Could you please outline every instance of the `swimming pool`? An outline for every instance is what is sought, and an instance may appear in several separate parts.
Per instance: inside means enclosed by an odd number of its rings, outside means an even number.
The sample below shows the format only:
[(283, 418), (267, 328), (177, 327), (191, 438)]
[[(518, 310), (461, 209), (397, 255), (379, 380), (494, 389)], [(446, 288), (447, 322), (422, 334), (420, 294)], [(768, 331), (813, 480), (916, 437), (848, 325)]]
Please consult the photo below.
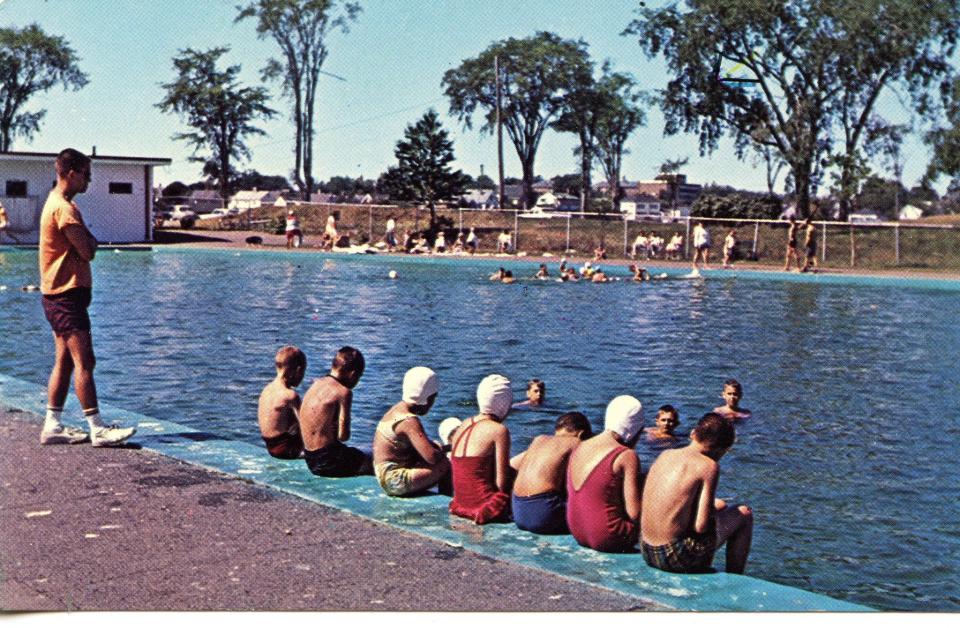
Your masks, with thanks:
[[(951, 457), (940, 454), (958, 432), (960, 378), (953, 362), (960, 353), (960, 334), (955, 323), (960, 287), (956, 283), (853, 279), (717, 273), (702, 281), (665, 280), (642, 284), (563, 284), (525, 280), (511, 287), (485, 281), (499, 260), (462, 262), (382, 257), (343, 257), (269, 251), (165, 250), (153, 253), (104, 251), (95, 262), (96, 289), (92, 308), (101, 398), (114, 405), (244, 441), (257, 442), (255, 411), (258, 391), (272, 376), (272, 354), (278, 345), (295, 342), (309, 355), (308, 380), (324, 373), (335, 348), (350, 343), (365, 352), (369, 369), (355, 392), (355, 442), (368, 444), (377, 418), (397, 398), (403, 371), (422, 362), (441, 373), (441, 393), (428, 423), (472, 412), (475, 383), (491, 371), (510, 376), (520, 397), (528, 377), (546, 379), (548, 402), (558, 411), (580, 408), (599, 429), (606, 401), (620, 393), (635, 394), (651, 412), (665, 402), (679, 407), (685, 432), (695, 417), (718, 404), (721, 381), (733, 375), (745, 385), (744, 403), (756, 416), (739, 427), (738, 443), (723, 461), (720, 496), (750, 503), (757, 513), (757, 529), (748, 574), (878, 608), (960, 611), (960, 518), (956, 507), (960, 476)], [(0, 283), (12, 288), (1, 293), (0, 369), (12, 377), (43, 384), (52, 355), (52, 344), (35, 293), (21, 293), (17, 286), (37, 282), (35, 251), (0, 252)], [(549, 431), (557, 413), (523, 412), (507, 419), (518, 451), (537, 433)], [(518, 276), (533, 275), (535, 264), (509, 261)], [(638, 451), (645, 469), (657, 454), (641, 445)], [(397, 269), (399, 280), (388, 280), (387, 269)]]

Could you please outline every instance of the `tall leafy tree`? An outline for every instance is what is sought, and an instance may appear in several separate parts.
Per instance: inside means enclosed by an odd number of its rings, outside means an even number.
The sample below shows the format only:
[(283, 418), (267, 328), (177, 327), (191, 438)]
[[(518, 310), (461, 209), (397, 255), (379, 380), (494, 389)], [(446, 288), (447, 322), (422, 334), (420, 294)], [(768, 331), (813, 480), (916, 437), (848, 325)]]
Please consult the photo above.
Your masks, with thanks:
[(640, 127), (644, 125), (646, 120), (645, 112), (641, 107), (644, 96), (636, 87), (636, 82), (630, 75), (619, 73), (609, 73), (602, 76), (597, 85), (597, 92), (602, 95), (599, 100), (602, 114), (599, 118), (596, 134), (596, 150), (609, 186), (612, 211), (618, 211), (621, 195), (620, 182), (623, 156), (629, 152), (625, 147), (627, 139)]
[[(574, 150), (574, 155), (579, 158), (580, 166), (580, 211), (585, 212), (588, 206), (591, 189), (591, 173), (596, 152), (597, 137), (608, 104), (605, 97), (609, 94), (600, 90), (597, 82), (592, 75), (592, 63), (588, 60), (579, 69), (582, 74), (565, 100), (565, 105), (559, 117), (551, 124), (556, 130), (575, 134), (580, 142)], [(608, 71), (608, 65), (604, 64), (604, 71)]]
[(437, 223), (436, 214), (436, 202), (462, 194), (467, 179), (460, 170), (453, 171), (450, 165), (455, 159), (452, 141), (440, 123), (437, 112), (431, 109), (420, 120), (406, 128), (403, 140), (398, 141), (395, 152), (398, 163), (387, 170), (381, 178), (380, 185), (394, 198), (414, 201), (428, 206), (430, 210), (430, 230), (434, 231)]
[(166, 95), (156, 106), (165, 113), (176, 113), (194, 131), (174, 134), (173, 139), (186, 141), (195, 148), (191, 160), (204, 163), (204, 173), (216, 177), (221, 196), (225, 199), (229, 197), (231, 189), (230, 177), (235, 171), (230, 161), (251, 157), (245, 141), (248, 136), (265, 135), (264, 131), (254, 125), (255, 120), (272, 118), (276, 112), (266, 105), (269, 99), (267, 91), (261, 87), (243, 87), (238, 83), (237, 76), (242, 68), (237, 64), (221, 70), (217, 66), (219, 59), (230, 50), (224, 46), (205, 51), (185, 49), (172, 61), (177, 76), (172, 82), (161, 85)]
[[(648, 56), (664, 53), (672, 78), (659, 98), (667, 120), (665, 133), (697, 132), (702, 155), (715, 149), (724, 133), (732, 134), (739, 157), (754, 143), (775, 149), (788, 165), (801, 214), (809, 214), (811, 192), (825, 163), (839, 169), (842, 198), (850, 198), (860, 172), (858, 168), (865, 127), (882, 91), (894, 85), (906, 85), (921, 111), (928, 109), (929, 88), (947, 73), (958, 33), (958, 3), (952, 0), (782, 0), (763, 2), (752, 0), (697, 0), (682, 12), (675, 3), (661, 9), (643, 8), (623, 33), (637, 35)], [(747, 83), (724, 80), (733, 69)]]
[(931, 146), (933, 153), (931, 161), (924, 176), (924, 183), (928, 184), (943, 175), (948, 176), (955, 180), (960, 179), (960, 78), (956, 78), (952, 82), (945, 100), (944, 119), (925, 135), (924, 139)]
[(257, 0), (239, 8), (235, 23), (250, 18), (255, 20), (258, 38), (272, 38), (281, 50), (281, 57), (268, 62), (262, 73), (264, 80), (280, 80), (285, 95), (293, 102), (291, 116), (295, 126), (295, 164), (292, 177), (304, 197), (307, 201), (314, 190), (313, 157), (314, 125), (316, 94), (323, 65), (328, 55), (327, 39), (333, 31), (348, 32), (349, 23), (355, 20), (361, 11), (359, 4), (354, 2), (339, 3), (335, 0)]
[(87, 84), (89, 77), (79, 69), (77, 55), (63, 37), (46, 34), (36, 23), (20, 29), (14, 27), (0, 28), (0, 151), (12, 151), (13, 141), (17, 136), (29, 141), (39, 129), (47, 110), (26, 111), (24, 107), (33, 95), (47, 91), (59, 84), (66, 90), (78, 90)]
[(498, 59), (502, 98), (501, 117), (509, 139), (514, 146), (522, 168), (525, 203), (531, 207), (535, 200), (533, 189), (535, 157), (544, 132), (563, 110), (566, 100), (589, 72), (589, 60), (585, 42), (564, 39), (553, 33), (539, 32), (533, 36), (522, 39), (510, 38), (493, 43), (475, 58), (464, 60), (461, 65), (446, 72), (441, 82), (450, 101), (450, 110), (467, 128), (471, 128), (474, 114), (480, 111), (484, 117), (481, 132), (495, 133), (496, 129), (496, 78), (494, 74), (494, 60)]

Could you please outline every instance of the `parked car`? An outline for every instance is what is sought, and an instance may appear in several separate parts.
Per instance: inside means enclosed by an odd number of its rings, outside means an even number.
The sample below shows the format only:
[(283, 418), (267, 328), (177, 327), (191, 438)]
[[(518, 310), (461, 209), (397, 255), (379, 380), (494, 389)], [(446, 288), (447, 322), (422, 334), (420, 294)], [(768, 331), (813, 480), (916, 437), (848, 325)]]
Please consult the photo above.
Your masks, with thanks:
[(190, 228), (194, 225), (198, 215), (193, 211), (189, 209), (187, 205), (175, 205), (170, 213), (169, 218), (171, 220), (179, 221), (181, 228)]

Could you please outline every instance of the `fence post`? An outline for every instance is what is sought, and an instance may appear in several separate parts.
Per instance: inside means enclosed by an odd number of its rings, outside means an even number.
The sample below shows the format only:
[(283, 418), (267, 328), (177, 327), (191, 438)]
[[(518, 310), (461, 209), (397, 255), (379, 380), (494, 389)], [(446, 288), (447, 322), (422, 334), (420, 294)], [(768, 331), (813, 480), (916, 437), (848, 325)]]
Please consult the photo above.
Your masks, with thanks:
[(368, 207), (369, 225), (369, 237), (368, 241), (371, 245), (374, 240), (373, 230), (373, 226), (372, 207)]
[(900, 264), (900, 243), (899, 224), (897, 224), (894, 229), (895, 237), (895, 264), (898, 265)]
[(516, 252), (519, 250), (519, 222), (518, 217), (520, 212), (517, 210), (514, 217), (514, 230), (513, 247), (513, 251)]
[(685, 259), (689, 259), (690, 253), (690, 233), (691, 229), (690, 227), (691, 217), (687, 216), (685, 220), (686, 220), (686, 235), (684, 240), (685, 246), (684, 251), (684, 255)]
[(827, 242), (827, 224), (825, 220), (822, 224), (822, 229), (823, 235), (822, 240), (822, 244), (821, 263), (825, 263), (826, 259)]
[(755, 228), (753, 241), (752, 248), (752, 256), (754, 262), (757, 258), (757, 249), (759, 230), (759, 219), (755, 223)]
[(564, 253), (570, 250), (570, 240), (571, 218), (571, 214), (567, 212), (566, 229), (566, 247)]
[(854, 227), (853, 227), (852, 223), (849, 228), (850, 244), (850, 268), (855, 267), (856, 252), (855, 245)]
[(625, 258), (627, 257), (628, 243), (628, 221), (625, 215), (623, 218), (624, 229), (623, 236), (623, 254)]

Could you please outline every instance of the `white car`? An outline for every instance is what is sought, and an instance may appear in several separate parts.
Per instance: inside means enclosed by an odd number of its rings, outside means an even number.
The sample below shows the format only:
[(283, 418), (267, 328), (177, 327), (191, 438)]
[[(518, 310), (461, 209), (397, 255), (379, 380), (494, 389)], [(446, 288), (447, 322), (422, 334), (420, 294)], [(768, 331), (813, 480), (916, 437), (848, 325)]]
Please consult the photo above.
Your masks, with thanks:
[(193, 211), (189, 209), (187, 205), (175, 205), (169, 216), (169, 220), (179, 221), (182, 228), (190, 228), (194, 223), (198, 215)]

